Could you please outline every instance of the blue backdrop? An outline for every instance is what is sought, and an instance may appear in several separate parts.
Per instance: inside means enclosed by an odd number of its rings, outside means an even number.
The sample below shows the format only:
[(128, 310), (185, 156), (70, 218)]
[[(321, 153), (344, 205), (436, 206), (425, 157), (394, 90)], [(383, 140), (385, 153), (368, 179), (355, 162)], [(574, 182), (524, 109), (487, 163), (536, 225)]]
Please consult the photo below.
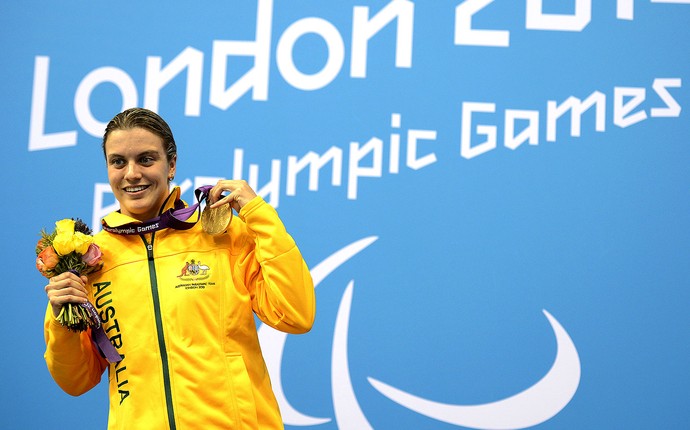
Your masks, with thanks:
[(27, 0), (0, 4), (1, 64), (2, 199), (6, 216), (2, 254), (6, 272), (0, 326), (1, 428), (105, 428), (107, 419), (106, 383), (75, 399), (56, 387), (43, 363), (44, 280), (34, 268), (34, 247), (40, 230), (65, 217), (80, 217), (97, 227), (100, 216), (114, 209), (101, 148), (103, 124), (124, 107), (137, 105), (155, 109), (170, 123), (179, 146), (177, 181), (189, 202), (195, 187), (221, 178), (245, 178), (277, 209), (302, 250), (317, 283), (317, 320), (309, 335), (285, 336), (261, 326), (260, 337), (288, 429), (330, 429), (689, 428), (690, 225), (690, 92), (690, 0), (519, 0), (352, 1), (278, 0), (183, 2), (51, 2)]

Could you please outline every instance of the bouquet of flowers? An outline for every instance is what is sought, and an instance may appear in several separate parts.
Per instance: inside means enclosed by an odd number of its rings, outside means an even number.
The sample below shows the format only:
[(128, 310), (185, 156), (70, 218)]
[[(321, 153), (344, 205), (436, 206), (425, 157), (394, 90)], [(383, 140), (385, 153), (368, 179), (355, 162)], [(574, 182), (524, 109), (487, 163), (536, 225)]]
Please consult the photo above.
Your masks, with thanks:
[[(55, 232), (49, 233), (42, 229), (41, 236), (36, 247), (36, 266), (40, 273), (47, 278), (69, 271), (79, 276), (95, 272), (102, 268), (102, 254), (99, 247), (93, 242), (92, 232), (86, 224), (79, 219), (64, 219), (56, 222)], [(94, 308), (89, 302), (83, 305), (69, 303), (63, 306), (57, 319), (62, 325), (75, 332), (81, 332), (90, 327), (100, 327), (100, 321)]]

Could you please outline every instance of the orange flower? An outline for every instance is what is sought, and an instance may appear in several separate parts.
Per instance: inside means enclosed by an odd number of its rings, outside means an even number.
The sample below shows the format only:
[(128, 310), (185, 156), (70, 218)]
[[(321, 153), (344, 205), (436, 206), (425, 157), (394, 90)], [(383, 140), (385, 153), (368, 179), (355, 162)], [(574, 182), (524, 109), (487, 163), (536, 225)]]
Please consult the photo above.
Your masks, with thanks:
[(36, 261), (36, 267), (44, 276), (48, 277), (47, 271), (48, 272), (55, 268), (59, 261), (59, 257), (55, 251), (52, 246), (48, 246), (37, 256)]
[(43, 251), (46, 247), (47, 246), (43, 237), (40, 237), (36, 245), (36, 250), (37, 254)]

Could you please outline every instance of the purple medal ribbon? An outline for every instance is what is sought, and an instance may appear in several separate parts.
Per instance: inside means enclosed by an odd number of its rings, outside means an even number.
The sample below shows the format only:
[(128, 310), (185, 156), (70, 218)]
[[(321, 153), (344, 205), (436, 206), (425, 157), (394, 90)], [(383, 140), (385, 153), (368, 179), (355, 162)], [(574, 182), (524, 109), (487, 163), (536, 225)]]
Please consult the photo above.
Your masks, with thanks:
[[(79, 303), (79, 306), (83, 307), (89, 314), (93, 323), (88, 325), (91, 329), (91, 335), (93, 340), (104, 357), (111, 363), (121, 362), (122, 358), (105, 333), (102, 324), (101, 320), (95, 308), (88, 300), (86, 303)], [(79, 276), (78, 272), (74, 270), (68, 270), (72, 273)]]
[(188, 222), (186, 221), (192, 214), (198, 210), (201, 203), (208, 198), (208, 194), (212, 186), (204, 185), (195, 190), (195, 194), (197, 201), (193, 206), (185, 208), (181, 201), (175, 202), (175, 207), (166, 211), (159, 216), (141, 223), (129, 223), (119, 227), (110, 227), (103, 220), (102, 228), (111, 233), (129, 235), (136, 235), (154, 232), (166, 228), (171, 228), (179, 230), (184, 230), (192, 228), (196, 222)]
[(118, 352), (105, 333), (99, 316), (94, 306), (89, 302), (79, 304), (88, 311), (97, 325), (92, 327), (92, 338), (101, 352), (110, 363), (116, 363), (121, 361), (122, 357)]

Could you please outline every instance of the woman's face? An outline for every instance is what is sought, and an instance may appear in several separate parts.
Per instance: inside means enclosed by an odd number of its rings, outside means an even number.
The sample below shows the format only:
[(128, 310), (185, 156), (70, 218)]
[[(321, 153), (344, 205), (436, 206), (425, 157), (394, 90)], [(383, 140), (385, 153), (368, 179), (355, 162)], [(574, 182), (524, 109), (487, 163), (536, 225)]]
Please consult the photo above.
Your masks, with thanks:
[(168, 161), (163, 147), (163, 139), (144, 128), (113, 130), (107, 138), (105, 145), (106, 158), (109, 181), (113, 192), (120, 205), (120, 209), (122, 213), (136, 219), (143, 221), (156, 217), (159, 213), (161, 206), (169, 193), (168, 178), (174, 176), (176, 164), (176, 159)]

